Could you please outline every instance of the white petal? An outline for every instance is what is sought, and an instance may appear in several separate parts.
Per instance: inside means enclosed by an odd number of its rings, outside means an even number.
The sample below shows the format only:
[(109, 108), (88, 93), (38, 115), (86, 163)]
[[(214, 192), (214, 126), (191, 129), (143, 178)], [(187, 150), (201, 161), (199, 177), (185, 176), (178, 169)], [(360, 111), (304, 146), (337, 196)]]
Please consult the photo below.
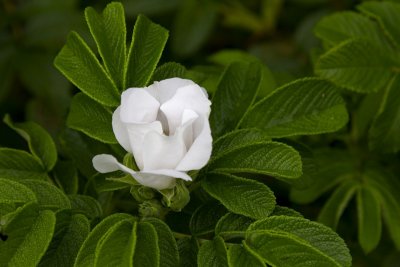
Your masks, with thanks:
[(131, 153), (132, 153), (132, 151), (129, 138), (128, 131), (125, 123), (122, 122), (120, 118), (120, 107), (118, 107), (114, 112), (112, 118), (112, 125), (113, 131), (117, 140), (122, 147), (127, 151)]
[(164, 103), (174, 96), (177, 90), (182, 87), (183, 87), (196, 84), (192, 81), (187, 79), (175, 78), (169, 78), (171, 79), (167, 79), (157, 82), (158, 81), (155, 82), (151, 85), (147, 87), (148, 92), (162, 104)]
[(212, 150), (212, 138), (208, 118), (204, 116), (196, 120), (193, 126), (195, 140), (189, 150), (175, 169), (179, 171), (183, 171), (196, 170), (200, 169), (205, 166), (210, 158)]
[(174, 169), (178, 164), (186, 153), (186, 147), (182, 136), (175, 135), (173, 136), (167, 136), (154, 132), (148, 132), (143, 141), (142, 153), (143, 157), (143, 164), (144, 166), (143, 171), (155, 170), (164, 169)]
[(181, 124), (183, 111), (186, 109), (190, 109), (200, 115), (209, 116), (211, 102), (206, 98), (202, 89), (197, 85), (196, 84), (183, 87), (178, 89), (173, 97), (169, 100), (161, 105), (160, 109), (166, 116), (168, 121), (169, 129), (169, 135), (174, 134), (177, 128)]
[(134, 177), (140, 184), (160, 190), (173, 187), (175, 184), (175, 179), (177, 178), (182, 179), (188, 181), (192, 180), (190, 176), (183, 172), (179, 172), (174, 170), (167, 170), (159, 170), (144, 172), (138, 172), (134, 174)]
[(191, 146), (194, 140), (193, 131), (193, 123), (198, 117), (199, 119), (199, 115), (193, 111), (188, 109), (183, 110), (182, 121), (182, 125), (177, 129), (175, 134), (181, 135), (185, 143), (186, 150), (188, 150)]
[(132, 173), (136, 173), (134, 171), (128, 168), (122, 164), (120, 164), (114, 156), (107, 154), (100, 154), (95, 156), (92, 160), (93, 165), (96, 170), (101, 173), (105, 173), (112, 172), (119, 170), (132, 174)]
[(157, 134), (162, 134), (163, 131), (161, 123), (158, 121), (146, 124), (126, 124), (128, 135), (131, 153), (132, 153), (135, 159), (136, 163), (140, 170), (143, 170), (144, 166), (143, 161), (143, 144), (145, 136), (150, 132), (154, 132)]
[(148, 123), (152, 122), (156, 120), (160, 104), (150, 93), (143, 89), (139, 88), (130, 88), (123, 92), (121, 98), (121, 109), (120, 114), (122, 122), (131, 123)]

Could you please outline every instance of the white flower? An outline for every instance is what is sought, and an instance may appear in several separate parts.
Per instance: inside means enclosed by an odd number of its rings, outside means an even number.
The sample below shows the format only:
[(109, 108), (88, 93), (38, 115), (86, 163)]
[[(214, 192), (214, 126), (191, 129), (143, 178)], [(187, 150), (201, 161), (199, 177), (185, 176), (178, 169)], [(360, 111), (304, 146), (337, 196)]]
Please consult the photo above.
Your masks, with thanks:
[(197, 170), (205, 166), (211, 156), (212, 138), (208, 119), (211, 105), (205, 90), (190, 80), (178, 78), (172, 78), (157, 82), (145, 88), (130, 88), (123, 92), (121, 98), (121, 105), (113, 112), (112, 125), (115, 136), (122, 147), (133, 155), (140, 172), (136, 172), (120, 163), (111, 155), (103, 154), (93, 157), (93, 165), (96, 170), (103, 173), (119, 170), (129, 174), (140, 184), (160, 190), (173, 187), (177, 178), (190, 181), (191, 177), (185, 173), (190, 170)]

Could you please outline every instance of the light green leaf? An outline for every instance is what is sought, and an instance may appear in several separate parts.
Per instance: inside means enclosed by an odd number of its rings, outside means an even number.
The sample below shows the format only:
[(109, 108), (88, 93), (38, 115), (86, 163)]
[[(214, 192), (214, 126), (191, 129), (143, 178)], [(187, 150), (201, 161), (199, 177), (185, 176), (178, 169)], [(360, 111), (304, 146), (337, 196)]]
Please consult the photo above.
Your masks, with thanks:
[(217, 139), (213, 145), (212, 157), (216, 157), (225, 152), (237, 148), (241, 146), (250, 145), (258, 142), (271, 141), (264, 131), (257, 129), (239, 129), (241, 130), (236, 130), (228, 133), (224, 135)]
[(55, 59), (54, 63), (58, 70), (72, 82), (76, 87), (96, 101), (106, 106), (114, 107), (119, 105), (119, 93), (117, 87), (100, 64), (97, 58), (79, 35), (75, 32), (71, 32), (68, 37), (66, 45), (64, 46)]
[(358, 189), (357, 194), (357, 202), (358, 224), (358, 239), (361, 246), (365, 253), (368, 253), (375, 249), (379, 242), (381, 237), (381, 204), (379, 200), (376, 195), (375, 189), (368, 186), (363, 186)]
[(191, 218), (189, 225), (190, 230), (193, 235), (198, 236), (208, 234), (214, 232), (215, 227), (218, 221), (223, 215), (227, 213), (226, 207), (218, 203), (213, 202), (207, 203), (202, 205), (196, 209)]
[(260, 63), (255, 62), (251, 63), (239, 62), (234, 62), (227, 66), (224, 73), (221, 78), (216, 91), (213, 97), (213, 107), (210, 116), (210, 123), (213, 136), (215, 137), (219, 136), (225, 132), (235, 129), (238, 123), (255, 99), (259, 90), (261, 81), (261, 70)]
[(50, 135), (40, 126), (34, 122), (14, 123), (9, 115), (6, 115), (3, 120), (6, 124), (14, 130), (25, 139), (28, 143), (31, 152), (37, 159), (41, 161), (46, 170), (46, 171), (50, 171), (54, 166), (57, 160), (57, 152), (55, 144)]
[(75, 165), (72, 161), (69, 161), (59, 160), (56, 165), (53, 172), (55, 181), (60, 188), (67, 194), (76, 194), (78, 191), (78, 174), (77, 169)]
[(37, 266), (41, 258), (45, 253), (47, 248), (51, 241), (54, 231), (56, 218), (53, 212), (48, 210), (41, 211), (35, 204), (26, 204), (20, 211), (9, 223), (3, 228), (2, 233), (8, 236), (7, 242), (0, 241), (0, 266), (17, 266), (32, 267)]
[(318, 217), (318, 221), (323, 224), (330, 227), (335, 230), (337, 226), (341, 216), (348, 204), (359, 187), (359, 183), (354, 180), (347, 180), (340, 185), (333, 193), (325, 204)]
[(220, 201), (226, 208), (232, 212), (255, 219), (261, 219), (265, 218), (271, 214), (275, 207), (276, 203), (275, 197), (272, 191), (265, 184), (252, 180), (242, 178), (231, 175), (218, 173), (208, 173), (205, 180), (203, 180), (202, 186), (210, 195)]
[(212, 240), (204, 242), (200, 247), (198, 255), (197, 262), (199, 267), (228, 267), (227, 250), (223, 239), (217, 236)]
[(246, 231), (250, 224), (254, 222), (255, 220), (245, 216), (232, 213), (229, 212), (222, 217), (221, 218), (218, 222), (215, 228), (215, 234), (218, 235), (224, 235), (235, 236), (235, 234), (241, 235)]
[(199, 245), (197, 239), (192, 237), (192, 238), (185, 237), (185, 238), (178, 239), (177, 243), (179, 251), (180, 258), (180, 262), (179, 267), (196, 266), (197, 266), (197, 256), (199, 248)]
[(83, 214), (84, 215), (90, 219), (99, 218), (103, 216), (103, 212), (100, 204), (97, 200), (92, 197), (84, 195), (68, 195), (69, 200), (70, 200), (72, 211), (75, 213)]
[(369, 136), (369, 145), (371, 149), (386, 152), (397, 153), (400, 149), (400, 75), (396, 75), (393, 79), (389, 84), (386, 94), (381, 106), (382, 112), (379, 113), (375, 119), (370, 129)]
[(185, 67), (182, 65), (178, 63), (174, 62), (168, 62), (160, 66), (154, 71), (151, 81), (151, 83), (155, 81), (160, 81), (165, 79), (177, 77), (184, 78), (187, 71)]
[(55, 210), (62, 209), (71, 209), (71, 204), (67, 196), (59, 189), (55, 186), (46, 181), (34, 180), (27, 180), (21, 180), (20, 183), (26, 186), (33, 191), (37, 199), (37, 201), (40, 207), (46, 209), (51, 209)]
[(99, 14), (91, 7), (85, 8), (85, 17), (91, 33), (97, 45), (99, 53), (100, 54), (106, 69), (114, 81), (117, 86), (121, 91), (125, 89), (123, 86), (126, 52), (126, 30), (124, 9), (122, 4), (117, 2), (113, 2), (108, 4), (101, 15)]
[(152, 224), (157, 233), (158, 241), (158, 246), (160, 250), (160, 264), (164, 267), (175, 267), (179, 265), (179, 254), (177, 244), (172, 232), (168, 225), (162, 221), (156, 218), (145, 218), (145, 222)]
[(18, 182), (12, 180), (4, 179), (0, 178), (0, 203), (12, 204), (13, 203), (20, 203), (37, 202), (37, 199), (35, 194), (31, 189), (24, 185)]
[(95, 257), (95, 253), (96, 247), (100, 240), (112, 226), (119, 222), (127, 220), (132, 221), (134, 220), (132, 216), (127, 214), (118, 214), (118, 213), (110, 216), (101, 221), (90, 233), (82, 245), (78, 253), (77, 257), (73, 266), (77, 267), (82, 266), (80, 267), (94, 266)]
[(358, 6), (357, 7), (361, 12), (371, 17), (379, 22), (385, 33), (389, 37), (400, 47), (400, 37), (398, 25), (400, 25), (400, 19), (398, 15), (400, 12), (400, 4), (386, 1), (384, 2), (365, 2)]
[(104, 266), (133, 266), (133, 257), (135, 249), (136, 241), (136, 229), (137, 225), (136, 222), (132, 222), (127, 220), (123, 220), (110, 227), (109, 229), (101, 239), (97, 245), (95, 253), (95, 260), (94, 265), (99, 267)]
[(276, 177), (291, 178), (297, 178), (301, 176), (302, 172), (302, 165), (299, 153), (289, 146), (276, 142), (264, 142), (245, 146), (230, 150), (216, 158), (209, 163), (209, 171), (233, 173), (241, 173), (245, 172), (269, 175)]
[(302, 218), (283, 216), (274, 216), (263, 220), (257, 221), (250, 226), (247, 232), (246, 241), (246, 245), (254, 252), (261, 256), (270, 265), (283, 267), (304, 266), (351, 266), (351, 256), (343, 240), (333, 231), (329, 228), (315, 222)]
[(64, 218), (65, 215), (58, 215), (62, 213), (57, 213), (57, 221), (54, 236), (50, 245), (45, 255), (42, 259), (39, 265), (43, 267), (50, 266), (73, 266), (74, 261), (79, 250), (79, 249), (86, 238), (90, 231), (90, 225), (88, 220), (85, 216), (81, 215), (74, 215), (69, 218)]
[(125, 84), (124, 88), (135, 87), (144, 87), (149, 81), (156, 67), (168, 38), (168, 31), (159, 25), (152, 22), (143, 15), (139, 15), (134, 28), (132, 40), (128, 55), (127, 68), (125, 75)]
[(133, 259), (133, 264), (132, 266), (136, 267), (140, 267), (144, 266), (149, 267), (158, 267), (160, 263), (160, 251), (158, 245), (158, 240), (157, 233), (154, 226), (152, 224), (144, 222), (138, 223), (137, 232), (137, 237), (136, 246)]
[(39, 161), (33, 156), (25, 151), (7, 148), (0, 148), (0, 177), (3, 178), (16, 180), (31, 179), (36, 179), (43, 180), (48, 178), (47, 174)]
[(363, 93), (368, 93), (375, 92), (385, 87), (392, 77), (392, 71), (397, 66), (393, 60), (393, 56), (374, 44), (362, 39), (350, 39), (333, 48), (319, 58), (315, 67), (315, 72), (322, 77), (328, 79), (341, 86), (345, 87), (353, 91)]
[(339, 130), (347, 123), (348, 117), (344, 101), (338, 92), (336, 86), (324, 80), (316, 78), (304, 78), (285, 85), (277, 90), (270, 96), (263, 99), (255, 104), (245, 115), (240, 124), (240, 128), (251, 128), (256, 127), (264, 130), (271, 138), (276, 137), (285, 137), (297, 135), (316, 134), (331, 132)]
[(73, 129), (80, 131), (89, 136), (99, 141), (106, 143), (116, 144), (117, 142), (112, 127), (112, 114), (110, 111), (87, 96), (81, 93), (77, 93), (74, 97), (72, 101), (70, 111), (67, 120), (67, 126)]
[(230, 267), (266, 267), (266, 265), (263, 261), (258, 255), (247, 250), (244, 246), (235, 244), (229, 247), (228, 254), (228, 262)]

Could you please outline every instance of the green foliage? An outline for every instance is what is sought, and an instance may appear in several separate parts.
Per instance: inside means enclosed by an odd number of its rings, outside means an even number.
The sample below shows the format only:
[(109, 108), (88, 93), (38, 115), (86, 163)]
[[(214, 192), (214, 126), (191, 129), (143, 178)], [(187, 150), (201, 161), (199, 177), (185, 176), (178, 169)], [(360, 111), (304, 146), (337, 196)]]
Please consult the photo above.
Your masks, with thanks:
[(215, 240), (210, 241), (206, 241), (200, 248), (199, 252), (198, 253), (198, 260), (197, 262), (199, 267), (226, 267), (228, 266), (227, 257), (227, 250), (224, 242), (222, 238), (221, 237), (217, 237), (213, 239)]

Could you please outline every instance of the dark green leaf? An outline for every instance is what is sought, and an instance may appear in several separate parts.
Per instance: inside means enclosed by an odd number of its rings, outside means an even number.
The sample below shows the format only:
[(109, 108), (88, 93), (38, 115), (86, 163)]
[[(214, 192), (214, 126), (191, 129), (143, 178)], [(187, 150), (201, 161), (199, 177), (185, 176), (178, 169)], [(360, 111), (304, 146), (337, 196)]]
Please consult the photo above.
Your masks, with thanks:
[(158, 245), (158, 240), (157, 233), (154, 226), (152, 224), (144, 222), (138, 223), (137, 232), (137, 237), (136, 246), (133, 259), (133, 264), (132, 266), (136, 267), (140, 267), (144, 266), (149, 267), (158, 267), (160, 263), (160, 251)]
[(199, 267), (228, 267), (227, 250), (224, 241), (221, 237), (215, 237), (214, 240), (205, 242), (201, 245), (199, 250), (197, 263)]
[(192, 238), (185, 237), (187, 238), (182, 238), (177, 241), (178, 249), (179, 249), (180, 261), (179, 267), (197, 266), (197, 256), (199, 248), (198, 240), (192, 237)]
[(97, 200), (89, 196), (83, 195), (68, 195), (72, 208), (73, 213), (78, 213), (82, 214), (86, 216), (90, 219), (99, 218), (103, 216), (102, 208)]
[(58, 186), (67, 194), (76, 194), (78, 191), (78, 173), (76, 168), (73, 162), (71, 161), (65, 161), (59, 160), (56, 165), (54, 169), (54, 178)]
[(35, 194), (31, 189), (24, 185), (18, 182), (12, 180), (4, 179), (0, 178), (0, 203), (12, 204), (13, 203), (21, 204), (31, 202), (37, 202), (37, 199)]
[(218, 221), (223, 215), (227, 213), (225, 207), (219, 204), (213, 202), (205, 204), (196, 209), (191, 218), (189, 226), (190, 230), (193, 235), (198, 236), (208, 234), (214, 232), (215, 227)]
[(164, 80), (165, 79), (172, 78), (176, 77), (185, 78), (186, 68), (182, 65), (178, 63), (174, 62), (168, 62), (158, 67), (154, 72), (152, 77), (151, 82)]
[(235, 236), (235, 234), (237, 234), (241, 235), (246, 231), (250, 224), (254, 222), (255, 220), (245, 216), (232, 213), (228, 213), (222, 217), (218, 222), (215, 228), (215, 234), (218, 235), (224, 235)]
[(260, 257), (256, 254), (248, 251), (244, 246), (235, 244), (229, 247), (228, 254), (228, 258), (229, 266), (232, 267), (266, 267), (266, 265)]

